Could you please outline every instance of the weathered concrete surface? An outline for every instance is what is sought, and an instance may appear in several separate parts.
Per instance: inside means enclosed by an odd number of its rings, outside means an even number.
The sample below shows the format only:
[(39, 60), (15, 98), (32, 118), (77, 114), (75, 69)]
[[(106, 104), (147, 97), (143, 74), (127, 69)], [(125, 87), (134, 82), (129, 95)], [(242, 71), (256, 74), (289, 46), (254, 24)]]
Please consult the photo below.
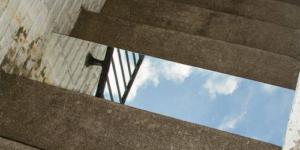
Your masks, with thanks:
[(45, 149), (65, 150), (72, 149), (85, 149), (83, 150), (96, 149), (125, 150), (148, 150), (153, 149), (157, 150), (176, 149), (181, 150), (185, 149), (192, 150), (252, 150), (256, 149), (271, 150), (279, 150), (280, 147), (270, 144), (220, 131), (170, 118), (114, 103), (104, 100), (50, 86), (19, 77), (1, 73), (0, 76), (0, 121), (0, 136), (3, 136)]
[[(288, 56), (295, 59), (300, 60), (300, 34), (297, 30), (277, 25), (243, 17), (219, 12), (183, 4), (184, 3), (177, 3), (167, 0), (138, 0), (140, 1), (132, 0), (108, 0), (103, 8), (103, 14), (105, 15), (119, 18), (134, 22), (162, 28), (169, 30), (186, 33), (209, 38), (256, 48), (279, 54)], [(293, 20), (300, 21), (299, 13)], [(271, 11), (269, 14), (273, 14)]]
[[(170, 0), (157, 1), (159, 0), (146, 1), (144, 0), (136, 1), (132, 2), (123, 0), (108, 0), (105, 5), (105, 9), (100, 13), (111, 12), (115, 12), (109, 14), (118, 14), (120, 10), (126, 10), (132, 13), (132, 15), (136, 15), (136, 12), (142, 13), (150, 13), (150, 15), (155, 16), (162, 11), (168, 12), (169, 11), (177, 11), (174, 13), (172, 13), (173, 16), (191, 18), (187, 13), (189, 13), (195, 16), (200, 13), (194, 13), (197, 8), (200, 10), (204, 8), (209, 9), (214, 11), (226, 13), (244, 17), (250, 19), (254, 19), (279, 25), (297, 29), (300, 29), (300, 21), (299, 17), (300, 11), (300, 7), (298, 6), (280, 2), (272, 0), (245, 0), (241, 1), (225, 0)], [(149, 3), (156, 3), (153, 7), (154, 11), (148, 11), (143, 5), (138, 5), (142, 3), (146, 4)], [(128, 6), (128, 2), (129, 3), (141, 6), (139, 7), (135, 7), (135, 11)], [(165, 15), (161, 15), (162, 18), (167, 19), (169, 18)], [(173, 10), (177, 8), (185, 8), (181, 10)], [(170, 4), (166, 7), (163, 5)], [(176, 4), (172, 6), (172, 2)], [(118, 5), (112, 5), (116, 3)], [(180, 7), (176, 6), (177, 5), (180, 5)], [(131, 5), (132, 7), (135, 5)], [(116, 7), (118, 7), (116, 11)]]
[[(295, 89), (299, 70), (299, 61), (286, 55), (278, 54), (259, 49), (221, 41), (208, 38), (202, 36), (194, 35), (176, 31), (134, 22), (114, 17), (108, 17), (104, 15), (83, 11), (80, 16), (74, 29), (71, 34), (71, 36), (115, 47), (121, 48), (148, 55), (181, 63), (238, 76), (279, 86), (292, 89)], [(284, 51), (288, 53), (293, 54), (298, 58), (297, 50), (285, 49)], [(273, 38), (268, 36), (264, 38)], [(270, 43), (276, 45), (277, 43)]]
[(298, 0), (276, 0), (274, 1), (278, 1), (291, 4), (300, 6), (300, 1)]
[(288, 124), (286, 134), (284, 143), (283, 150), (300, 150), (300, 74), (299, 77), (296, 91), (292, 108)]
[(39, 149), (31, 147), (32, 146), (29, 146), (13, 141), (6, 139), (0, 137), (0, 150), (39, 150)]

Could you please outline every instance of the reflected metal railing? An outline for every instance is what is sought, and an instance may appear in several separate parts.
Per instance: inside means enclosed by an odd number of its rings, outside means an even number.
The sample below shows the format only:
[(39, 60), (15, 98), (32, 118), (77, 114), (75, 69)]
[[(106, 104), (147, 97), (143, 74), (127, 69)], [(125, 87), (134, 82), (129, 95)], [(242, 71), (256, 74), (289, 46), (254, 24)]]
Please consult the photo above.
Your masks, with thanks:
[[(123, 59), (121, 55), (121, 51), (120, 49), (116, 49), (116, 51), (120, 67), (117, 68), (116, 62), (114, 56), (113, 58), (114, 51), (115, 53), (115, 48), (111, 47), (108, 47), (107, 50), (104, 60), (102, 61), (96, 59), (90, 54), (87, 55), (85, 64), (87, 68), (88, 67), (93, 65), (102, 66), (102, 70), (100, 76), (100, 77), (95, 96), (98, 97), (105, 98), (104, 93), (106, 87), (107, 87), (110, 98), (111, 101), (115, 101), (114, 92), (112, 91), (113, 89), (111, 84), (111, 80), (109, 76), (109, 72), (112, 71), (113, 73), (116, 86), (117, 94), (119, 101), (121, 104), (125, 104), (138, 73), (145, 57), (144, 55), (131, 52), (130, 53), (132, 53), (132, 61), (130, 59), (128, 51), (124, 50), (125, 54), (126, 64), (123, 64)], [(119, 79), (124, 80), (122, 81), (124, 86), (124, 91), (121, 92)], [(126, 78), (124, 66), (127, 67), (128, 73), (128, 74), (127, 78)], [(121, 73), (121, 77), (119, 78), (117, 72), (118, 68)], [(133, 62), (134, 67), (132, 69), (130, 61), (131, 62), (132, 62)], [(110, 69), (112, 65), (112, 70), (110, 70)], [(137, 55), (138, 55), (138, 60), (137, 58), (136, 54)]]

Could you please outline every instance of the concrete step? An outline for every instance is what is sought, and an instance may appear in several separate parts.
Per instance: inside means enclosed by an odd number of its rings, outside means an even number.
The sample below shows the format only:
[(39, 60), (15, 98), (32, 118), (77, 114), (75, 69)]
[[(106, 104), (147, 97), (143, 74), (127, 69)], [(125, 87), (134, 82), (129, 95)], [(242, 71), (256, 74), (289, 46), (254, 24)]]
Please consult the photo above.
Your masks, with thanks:
[[(227, 13), (235, 15), (241, 16), (252, 19), (256, 19), (262, 21), (268, 22), (296, 29), (300, 29), (300, 20), (299, 16), (300, 12), (300, 7), (296, 5), (292, 5), (287, 3), (283, 3), (278, 1), (272, 0), (245, 0), (241, 1), (225, 0), (164, 0), (166, 1), (170, 1), (181, 4), (185, 4), (190, 5), (195, 7), (199, 7), (209, 9), (215, 11)], [(115, 0), (107, 0), (107, 6), (111, 3), (115, 2)], [(151, 2), (162, 3), (156, 0)], [(164, 9), (158, 6), (157, 9)], [(120, 3), (124, 2), (119, 0), (118, 2)], [(140, 7), (135, 9), (141, 9)], [(168, 8), (164, 8), (167, 10)], [(139, 1), (134, 1), (137, 2)]]
[(18, 142), (7, 139), (0, 137), (0, 150), (41, 150), (37, 148), (36, 148), (26, 145), (23, 144)]
[[(202, 1), (196, 0), (171, 0), (171, 1), (189, 5), (196, 6), (209, 9), (216, 11), (237, 15), (242, 16), (248, 18), (269, 22), (280, 25), (298, 29), (300, 28), (300, 21), (299, 17), (300, 7), (297, 5), (292, 5), (289, 3), (283, 3), (279, 1), (273, 0), (242, 0), (237, 1), (231, 0), (200, 0)], [(300, 1), (297, 0), (299, 5)], [(281, 1), (287, 1), (283, 0)]]
[(300, 6), (300, 1), (298, 0), (276, 0), (274, 1), (279, 1), (285, 3), (296, 5)]
[[(175, 2), (168, 0), (157, 0), (153, 1), (145, 0), (128, 0), (124, 1), (116, 0), (108, 0), (103, 10), (103, 14), (120, 18), (130, 21), (171, 30), (209, 38), (247, 46), (260, 49), (279, 54), (288, 56), (298, 60), (300, 60), (300, 33), (298, 30), (262, 21), (255, 19), (251, 19), (226, 13), (223, 13), (202, 8)], [(244, 6), (250, 7), (248, 4)], [(300, 16), (299, 19), (295, 19), (300, 21)]]
[(100, 150), (164, 150), (168, 149), (177, 150), (181, 150), (185, 149), (190, 150), (280, 150), (279, 146), (240, 136), (198, 125), (163, 116), (100, 99), (81, 94), (36, 82), (26, 79), (6, 74), (0, 72), (0, 99), (1, 103), (0, 108), (0, 135), (48, 150)]
[[(198, 67), (216, 71), (267, 83), (291, 89), (295, 89), (299, 70), (299, 61), (291, 57), (259, 49), (205, 37), (167, 29), (146, 24), (138, 23), (115, 17), (111, 17), (104, 15), (83, 11), (80, 16), (70, 36), (94, 42), (124, 49), (152, 56), (177, 62)], [(268, 41), (279, 46), (280, 44)], [(282, 37), (286, 38), (290, 37)]]
[[(300, 6), (300, 1), (298, 0), (251, 0), (253, 1), (247, 0), (210, 0), (212, 1), (206, 0), (200, 0), (202, 1), (194, 0), (171, 0), (174, 1), (179, 1), (194, 4), (201, 4), (199, 5), (207, 4), (211, 6), (214, 5), (221, 5), (216, 3), (230, 4), (229, 3), (233, 6), (233, 7), (240, 4), (246, 3), (250, 3), (255, 5), (260, 4), (264, 4), (262, 3), (268, 4), (272, 4), (272, 2), (280, 2), (282, 6), (283, 5), (293, 5)], [(229, 7), (231, 7), (230, 5)]]

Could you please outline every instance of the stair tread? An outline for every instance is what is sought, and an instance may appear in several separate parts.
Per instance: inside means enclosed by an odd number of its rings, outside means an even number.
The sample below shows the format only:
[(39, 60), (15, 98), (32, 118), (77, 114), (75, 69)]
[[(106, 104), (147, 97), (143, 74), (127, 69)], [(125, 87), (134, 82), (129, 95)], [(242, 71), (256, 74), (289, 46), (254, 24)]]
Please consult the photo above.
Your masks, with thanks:
[[(180, 150), (184, 149), (193, 150), (206, 149), (213, 150), (217, 149), (246, 150), (260, 149), (267, 150), (280, 150), (282, 147), (218, 130), (168, 117), (108, 101), (100, 98), (97, 98), (51, 86), (20, 77), (10, 75), (0, 72), (0, 99), (1, 103), (0, 108), (0, 135), (18, 141), (39, 147), (46, 150), (70, 150), (74, 149), (81, 150), (96, 150), (100, 149), (109, 150), (160, 150), (169, 149)], [(5, 150), (1, 144), (0, 149)]]
[(300, 1), (298, 0), (274, 0), (277, 1), (290, 4), (295, 5), (296, 5), (300, 6)]
[[(211, 9), (217, 11), (225, 12), (243, 16), (255, 17), (268, 21), (277, 21), (281, 22), (279, 24), (283, 23), (283, 21), (287, 21), (288, 19), (290, 22), (294, 21), (290, 19), (298, 19), (296, 11), (299, 12), (300, 1), (298, 0), (200, 0), (202, 1), (196, 0), (170, 0), (170, 1), (197, 6), (204, 8)], [(292, 24), (286, 24), (289, 26)], [(300, 26), (295, 26), (298, 27)]]
[(147, 1), (149, 0), (129, 0), (125, 1), (113, 0), (109, 0), (103, 10), (103, 14), (120, 18), (127, 20), (171, 30), (210, 38), (260, 49), (288, 56), (300, 60), (300, 42), (299, 44), (300, 36), (300, 32), (297, 30), (282, 26), (253, 19), (250, 19), (239, 16), (222, 13), (210, 10), (172, 2), (163, 0)]
[[(133, 22), (115, 17), (108, 16), (90, 13), (91, 12), (83, 12), (80, 17), (74, 29), (71, 34), (71, 36), (91, 41), (136, 52), (185, 64), (230, 74), (267, 83), (293, 89), (296, 87), (297, 76), (299, 72), (299, 61), (287, 56), (274, 53), (259, 49), (254, 48), (204, 37), (166, 29), (139, 23)], [(84, 31), (84, 29), (89, 29), (88, 31)]]
[[(208, 9), (215, 11), (220, 12), (236, 15), (252, 19), (256, 19), (262, 21), (268, 22), (296, 29), (300, 29), (300, 20), (299, 16), (300, 12), (300, 7), (298, 6), (288, 4), (277, 1), (271, 0), (243, 0), (242, 2), (238, 1), (228, 0), (200, 0), (202, 1), (196, 0), (151, 0), (153, 1), (141, 0), (140, 1), (134, 0), (123, 1), (117, 0), (108, 0), (104, 8), (104, 12), (107, 11), (114, 11), (116, 14), (119, 11), (126, 10), (125, 4), (126, 6), (130, 3), (156, 3), (156, 7), (152, 11), (153, 14), (158, 9), (163, 9), (167, 11), (170, 9), (175, 9), (170, 5), (166, 7), (162, 7), (158, 4), (169, 3), (175, 3), (178, 5), (186, 5), (184, 10), (194, 9), (194, 7), (198, 7)], [(134, 11), (145, 11), (145, 9), (140, 8), (136, 7)], [(174, 13), (179, 15), (180, 10), (177, 9), (178, 13)], [(110, 5), (112, 4), (120, 4), (118, 5)], [(118, 10), (115, 9), (117, 6)]]

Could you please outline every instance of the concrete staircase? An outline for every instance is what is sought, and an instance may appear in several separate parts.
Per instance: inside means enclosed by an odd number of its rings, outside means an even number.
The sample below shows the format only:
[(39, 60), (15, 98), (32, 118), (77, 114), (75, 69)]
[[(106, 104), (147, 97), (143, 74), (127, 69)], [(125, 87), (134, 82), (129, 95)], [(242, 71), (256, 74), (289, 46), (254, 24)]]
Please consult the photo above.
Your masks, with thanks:
[[(277, 150), (281, 148), (275, 145), (240, 136), (198, 125), (133, 108), (75, 92), (51, 86), (20, 77), (7, 74), (0, 72), (0, 121), (0, 150), (34, 150), (38, 149), (47, 150), (107, 150), (167, 150), (165, 149), (181, 150), (185, 149), (192, 150)], [(14, 141), (19, 141), (23, 143), (22, 144)], [(13, 141), (5, 139), (13, 139)]]
[(295, 89), (299, 71), (300, 49), (300, 33), (298, 29), (300, 28), (300, 6), (294, 5), (297, 1), (287, 1), (283, 2), (272, 0), (208, 0), (201, 1), (195, 0), (154, 0), (150, 1), (146, 0), (108, 0), (100, 14), (83, 11), (80, 16), (73, 31), (72, 30), (71, 36), (95, 42), (125, 49), (144, 54), (199, 67), (234, 75), (267, 83), (272, 84), (291, 89)]
[(40, 150), (40, 149), (24, 144), (14, 141), (0, 137), (0, 150)]
[(278, 0), (276, 1), (281, 1), (282, 2), (296, 5), (300, 6), (300, 1), (296, 0)]
[[(144, 0), (107, 0), (104, 8), (100, 14), (86, 11), (82, 11), (71, 36), (103, 44), (182, 63), (272, 84), (292, 89), (296, 87), (297, 76), (299, 72), (300, 48), (299, 38), (300, 18), (300, 5), (299, 0)], [(30, 150), (43, 149), (111, 149), (115, 150), (164, 149), (218, 149), (245, 150), (262, 149), (266, 150), (281, 149), (278, 146), (205, 127), (166, 117), (99, 99), (82, 94), (47, 85), (30, 80), (0, 72), (0, 150), (13, 149), (26, 149)], [(60, 14), (74, 14), (74, 8), (88, 8), (93, 7), (95, 3), (103, 3), (103, 1), (93, 0), (76, 1), (78, 5), (68, 0), (68, 4), (74, 4), (73, 10), (67, 5), (61, 5), (62, 1), (51, 1), (53, 8), (48, 5), (52, 19), (46, 21), (52, 24), (55, 20), (53, 16), (64, 6)], [(68, 27), (68, 19), (60, 17), (58, 26)], [(36, 11), (35, 15), (43, 14)], [(37, 26), (41, 21), (35, 21)], [(34, 27), (32, 31), (38, 31)], [(87, 73), (83, 73), (83, 79)], [(97, 7), (98, 11), (102, 7)]]

